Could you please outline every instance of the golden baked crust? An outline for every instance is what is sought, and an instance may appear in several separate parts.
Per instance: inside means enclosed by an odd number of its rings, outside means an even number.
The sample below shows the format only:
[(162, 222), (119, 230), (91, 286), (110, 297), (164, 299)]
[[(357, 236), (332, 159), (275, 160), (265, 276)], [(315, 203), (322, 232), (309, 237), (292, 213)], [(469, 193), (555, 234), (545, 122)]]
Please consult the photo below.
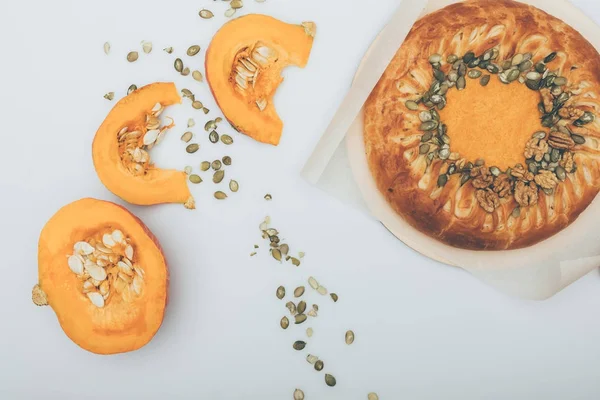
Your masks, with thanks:
[[(600, 126), (598, 118), (582, 123), (569, 111), (600, 115), (600, 56), (593, 46), (574, 29), (563, 22), (534, 7), (510, 0), (471, 0), (448, 6), (417, 21), (366, 103), (364, 137), (369, 166), (379, 189), (396, 212), (417, 229), (452, 246), (469, 249), (493, 250), (521, 248), (534, 244), (555, 234), (573, 222), (595, 197), (600, 189)], [(507, 170), (497, 183), (488, 166), (476, 167), (476, 159), (466, 159), (457, 152), (439, 159), (439, 148), (423, 146), (423, 134), (419, 112), (428, 109), (421, 99), (433, 83), (431, 57), (434, 53), (443, 56), (440, 68), (446, 74), (453, 66), (445, 61), (449, 55), (463, 56), (469, 51), (478, 56), (496, 47), (497, 60), (511, 60), (515, 55), (531, 53), (534, 66), (555, 52), (546, 66), (552, 73), (569, 81), (563, 89), (569, 96), (554, 126), (538, 126), (547, 136), (527, 144), (530, 160), (543, 162), (544, 151), (556, 147), (561, 160), (552, 160), (550, 171), (534, 168), (535, 174), (528, 175), (528, 160), (522, 155), (523, 172), (517, 166)], [(500, 134), (502, 139), (508, 141), (523, 137), (522, 127), (511, 121)], [(490, 115), (490, 124), (501, 122), (502, 116), (521, 111), (519, 99), (506, 103), (501, 115)], [(448, 173), (451, 165), (467, 165), (464, 173)], [(418, 110), (408, 110), (408, 100), (421, 100)], [(543, 111), (543, 94), (550, 97), (549, 90), (537, 93)], [(491, 157), (501, 158), (499, 150), (486, 150)], [(467, 94), (471, 85), (480, 85), (476, 80), (467, 79)], [(572, 143), (568, 132), (576, 134), (579, 143)], [(524, 85), (526, 70), (520, 80), (510, 85)], [(564, 182), (556, 179), (559, 169)], [(460, 132), (447, 131), (449, 137)], [(541, 116), (540, 111), (534, 109), (530, 111)], [(489, 85), (491, 95), (496, 86)], [(574, 161), (577, 170), (570, 171)], [(499, 75), (492, 75), (491, 80), (498, 79)], [(430, 152), (436, 156), (428, 160)]]

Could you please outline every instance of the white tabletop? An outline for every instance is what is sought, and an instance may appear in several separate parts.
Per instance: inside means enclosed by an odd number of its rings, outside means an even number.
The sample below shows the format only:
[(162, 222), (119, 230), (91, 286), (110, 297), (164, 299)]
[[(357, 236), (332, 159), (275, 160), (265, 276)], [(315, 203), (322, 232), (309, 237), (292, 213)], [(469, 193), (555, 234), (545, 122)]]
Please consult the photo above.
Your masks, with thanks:
[[(600, 395), (600, 279), (595, 271), (546, 302), (521, 301), (499, 294), (462, 271), (433, 262), (408, 249), (374, 221), (304, 183), (298, 173), (343, 98), (362, 54), (400, 1), (268, 0), (262, 4), (246, 0), (242, 13), (263, 12), (293, 23), (314, 19), (319, 29), (307, 69), (288, 69), (275, 101), (286, 128), (279, 148), (259, 144), (223, 126), (220, 132), (234, 135), (234, 146), (211, 145), (201, 126), (207, 119), (186, 104), (168, 111), (180, 124), (152, 154), (159, 166), (181, 168), (228, 154), (234, 159), (226, 174), (240, 182), (240, 192), (219, 203), (211, 197), (215, 188), (207, 174), (203, 183), (192, 188), (199, 208), (192, 212), (178, 205), (127, 208), (142, 218), (160, 239), (171, 267), (170, 302), (162, 328), (148, 346), (134, 353), (102, 357), (81, 350), (64, 335), (51, 309), (33, 306), (29, 293), (37, 278), (37, 239), (44, 222), (63, 204), (87, 196), (123, 203), (102, 186), (93, 168), (90, 149), (95, 131), (113, 104), (101, 97), (110, 90), (119, 98), (131, 83), (140, 85), (158, 80), (174, 80), (179, 87), (190, 87), (210, 109), (213, 118), (219, 115), (207, 86), (177, 75), (163, 47), (173, 46), (178, 54), (196, 42), (204, 48), (200, 57), (183, 59), (193, 67), (201, 67), (205, 50), (214, 31), (224, 22), (225, 3), (206, 0), (167, 2), (152, 0), (57, 1), (24, 0), (5, 2), (0, 11), (3, 141), (0, 147), (0, 250), (5, 259), (0, 265), (0, 399), (291, 399), (294, 388), (303, 388), (307, 399), (364, 399), (373, 390), (383, 399), (598, 399)], [(320, 305), (320, 317), (282, 332), (278, 322), (287, 311), (274, 292), (280, 284), (290, 292), (312, 275), (341, 297), (337, 304), (310, 291), (306, 301)], [(269, 257), (257, 227), (267, 214), (294, 250), (307, 252), (300, 268), (278, 264)], [(187, 156), (179, 138), (190, 115), (196, 118), (201, 151)], [(600, 23), (600, 9), (594, 0), (573, 1)], [(325, 360), (325, 370), (318, 374), (304, 359), (309, 352)], [(201, 20), (197, 13), (204, 4), (218, 15), (210, 21)], [(124, 61), (127, 51), (140, 49), (140, 60), (132, 65)], [(149, 56), (141, 53), (140, 40), (152, 40), (155, 49)], [(344, 344), (344, 331), (354, 329), (357, 339), (351, 347)], [(334, 374), (338, 383), (334, 389), (325, 386), (323, 372)], [(292, 350), (292, 342), (302, 339), (309, 341), (305, 352)], [(101, 49), (107, 39), (113, 47), (109, 57)], [(255, 243), (261, 246), (257, 257), (248, 257)], [(312, 326), (315, 335), (307, 340), (304, 329)], [(273, 194), (273, 202), (262, 200), (266, 192)]]

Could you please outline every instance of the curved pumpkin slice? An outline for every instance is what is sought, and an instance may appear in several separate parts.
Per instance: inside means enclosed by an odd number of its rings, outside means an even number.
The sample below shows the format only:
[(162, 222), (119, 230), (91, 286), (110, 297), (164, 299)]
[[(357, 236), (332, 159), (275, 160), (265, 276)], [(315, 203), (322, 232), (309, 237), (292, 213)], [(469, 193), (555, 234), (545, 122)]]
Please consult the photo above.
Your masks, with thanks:
[(92, 199), (82, 199), (60, 209), (50, 220), (41, 232), (38, 249), (38, 266), (39, 282), (33, 289), (33, 302), (38, 305), (50, 305), (57, 315), (60, 324), (67, 336), (82, 348), (97, 354), (112, 354), (136, 350), (148, 343), (161, 326), (167, 301), (168, 277), (167, 265), (158, 241), (143, 223), (125, 209), (113, 203)]
[(284, 125), (276, 112), (273, 102), (273, 97), (277, 88), (282, 81), (281, 70), (289, 65), (304, 67), (308, 61), (317, 25), (311, 22), (306, 22), (301, 25), (288, 24), (268, 16), (252, 14), (228, 22), (214, 35), (206, 54), (206, 75), (212, 92), (224, 115), (235, 129), (261, 142), (278, 145)]
[(182, 102), (174, 83), (153, 83), (135, 91), (119, 101), (113, 108), (97, 131), (92, 148), (94, 166), (101, 181), (111, 192), (130, 203), (140, 205), (149, 205), (163, 203), (182, 203), (188, 208), (195, 208), (194, 200), (189, 191), (186, 174), (181, 171), (157, 169), (151, 161), (148, 152), (153, 146), (159, 143), (167, 130), (173, 126), (172, 120), (166, 116), (167, 125), (162, 126), (159, 118), (165, 107)]

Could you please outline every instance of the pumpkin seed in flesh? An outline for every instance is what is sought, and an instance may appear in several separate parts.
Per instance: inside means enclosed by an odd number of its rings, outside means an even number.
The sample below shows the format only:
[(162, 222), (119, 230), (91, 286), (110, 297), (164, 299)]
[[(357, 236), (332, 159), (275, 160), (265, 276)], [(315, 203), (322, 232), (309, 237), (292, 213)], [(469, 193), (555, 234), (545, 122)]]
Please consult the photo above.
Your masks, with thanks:
[(137, 60), (139, 56), (138, 52), (134, 51), (127, 53), (127, 61), (131, 63), (137, 61)]
[(152, 42), (142, 41), (142, 48), (145, 54), (149, 54), (152, 50)]
[(329, 374), (326, 374), (325, 377), (325, 381), (328, 386), (333, 387), (336, 385), (336, 378)]
[(299, 314), (303, 314), (306, 310), (306, 302), (304, 301), (300, 301), (297, 306), (297, 311)]
[(194, 70), (192, 73), (192, 75), (193, 79), (199, 82), (202, 82), (203, 80), (203, 76), (201, 72), (197, 70)]
[(219, 160), (215, 160), (211, 163), (211, 167), (216, 171), (220, 169), (221, 169), (222, 165), (221, 161)]
[(181, 140), (187, 143), (188, 142), (192, 139), (193, 135), (193, 133), (189, 131), (187, 131), (181, 136)]
[(321, 360), (319, 360), (315, 362), (314, 367), (315, 370), (320, 371), (324, 368), (324, 362)]
[(114, 99), (114, 92), (109, 92), (107, 93), (103, 96), (103, 97), (108, 100), (111, 101)]
[(201, 177), (195, 174), (191, 175), (189, 177), (190, 182), (195, 183), (193, 184), (198, 184), (202, 182), (202, 181)]
[(304, 400), (305, 398), (304, 392), (303, 391), (299, 389), (295, 389), (293, 396), (293, 399), (296, 400)]
[[(296, 315), (295, 316), (295, 324), (301, 324), (307, 320), (307, 315), (299, 313)], [(299, 312), (298, 310), (297, 312)]]
[(233, 140), (231, 136), (225, 134), (221, 136), (221, 141), (226, 145), (231, 145), (233, 142)]
[(190, 154), (192, 154), (198, 151), (200, 146), (198, 144), (194, 143), (192, 144), (191, 144), (186, 147), (186, 151)]
[(331, 293), (330, 295), (333, 301), (336, 302), (337, 302), (339, 298), (337, 294), (335, 293)]
[(218, 191), (214, 193), (214, 197), (219, 200), (223, 200), (227, 198), (227, 194), (221, 191)]
[(285, 287), (281, 286), (279, 286), (276, 291), (276, 297), (281, 300), (282, 299), (285, 297), (286, 292)]
[(301, 287), (297, 287), (294, 291), (294, 296), (297, 298), (301, 297), (305, 292), (305, 287), (303, 286), (299, 286)]
[(204, 19), (209, 19), (214, 17), (214, 15), (211, 11), (206, 9), (203, 9), (199, 11), (199, 16)]
[(299, 351), (303, 350), (306, 346), (306, 342), (302, 341), (299, 340), (299, 341), (294, 342), (293, 347), (294, 349)]
[(216, 144), (219, 140), (219, 136), (218, 133), (214, 130), (210, 132), (209, 137), (209, 141), (214, 144), (215, 142)]
[(110, 52), (111, 47), (109, 42), (105, 42), (103, 48), (106, 55), (108, 55)]
[(207, 171), (210, 167), (211, 163), (207, 161), (203, 161), (200, 165), (201, 172), (202, 171)]
[(186, 54), (191, 57), (196, 55), (200, 52), (201, 48), (199, 45), (192, 45), (187, 49)]
[(235, 193), (236, 192), (239, 190), (239, 186), (238, 182), (234, 180), (230, 180), (229, 187), (230, 191)]
[(280, 320), (280, 324), (281, 328), (285, 330), (286, 329), (289, 327), (289, 319), (285, 316)]
[(177, 58), (174, 62), (174, 68), (177, 72), (181, 73), (183, 69), (183, 63), (181, 59), (179, 58)]
[(376, 393), (372, 392), (368, 394), (368, 396), (367, 400), (379, 400), (379, 396)]
[(353, 331), (352, 330), (348, 330), (345, 335), (345, 341), (347, 345), (351, 345), (354, 341), (355, 339), (355, 335)]
[(217, 184), (222, 182), (223, 178), (224, 180), (225, 171), (223, 170), (219, 170), (215, 172), (213, 176), (213, 182)]

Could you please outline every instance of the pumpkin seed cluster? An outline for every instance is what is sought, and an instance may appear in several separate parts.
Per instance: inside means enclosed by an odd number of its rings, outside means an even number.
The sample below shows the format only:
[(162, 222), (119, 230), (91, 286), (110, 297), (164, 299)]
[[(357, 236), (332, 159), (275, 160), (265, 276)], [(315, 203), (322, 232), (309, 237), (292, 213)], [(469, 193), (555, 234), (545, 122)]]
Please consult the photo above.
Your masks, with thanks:
[[(511, 216), (518, 218), (522, 208), (536, 205), (541, 191), (547, 195), (552, 195), (559, 183), (565, 181), (569, 175), (578, 169), (573, 157), (577, 147), (586, 143), (584, 126), (595, 120), (595, 115), (590, 111), (574, 105), (574, 94), (570, 91), (569, 80), (548, 67), (558, 57), (555, 51), (534, 64), (532, 53), (518, 54), (507, 60), (498, 60), (500, 52), (497, 46), (478, 56), (473, 52), (468, 52), (461, 57), (454, 54), (448, 55), (445, 64), (441, 54), (432, 54), (428, 60), (433, 70), (433, 80), (429, 90), (419, 98), (409, 100), (404, 104), (410, 111), (419, 112), (421, 139), (419, 154), (426, 158), (427, 169), (437, 159), (445, 164), (437, 180), (438, 187), (445, 187), (455, 175), (460, 187), (470, 181), (476, 190), (475, 196), (479, 204), (486, 212), (491, 213), (500, 206), (501, 199), (514, 198), (517, 204)], [(540, 102), (538, 108), (541, 115), (541, 125), (548, 130), (533, 133), (524, 150), (525, 164), (518, 164), (503, 171), (495, 166), (486, 166), (485, 160), (467, 161), (451, 151), (451, 139), (446, 125), (441, 121), (439, 113), (447, 104), (446, 95), (450, 89), (465, 90), (469, 80), (486, 87), (493, 75), (505, 84), (519, 83), (540, 94)]]

